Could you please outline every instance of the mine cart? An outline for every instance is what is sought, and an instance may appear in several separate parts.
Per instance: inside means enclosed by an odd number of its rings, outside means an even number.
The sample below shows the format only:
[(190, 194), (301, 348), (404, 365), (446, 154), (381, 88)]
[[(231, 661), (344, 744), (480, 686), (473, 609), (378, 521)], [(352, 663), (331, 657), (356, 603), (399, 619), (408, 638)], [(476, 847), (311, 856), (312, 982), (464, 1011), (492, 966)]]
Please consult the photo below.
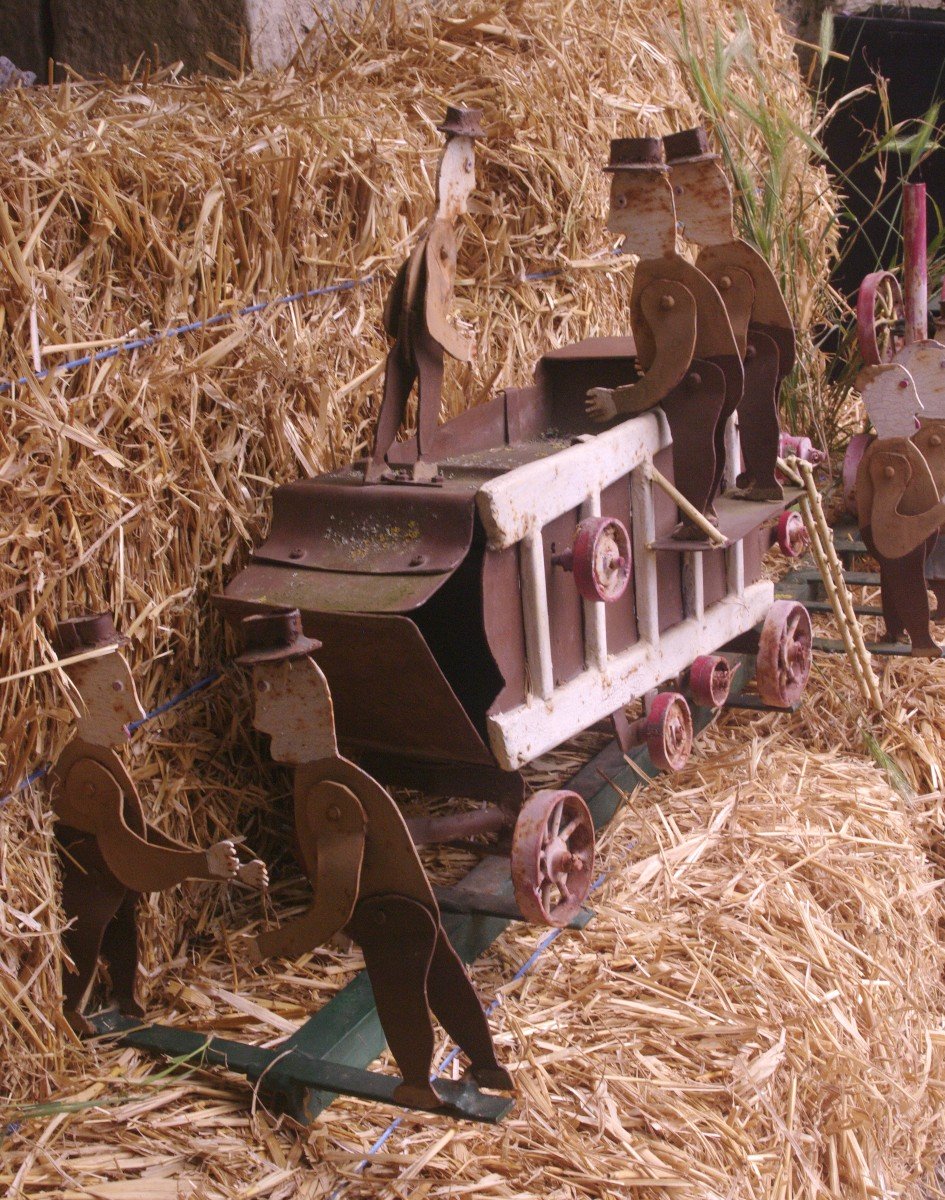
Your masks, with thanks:
[[(691, 747), (690, 710), (674, 685), (686, 675), (695, 702), (716, 708), (728, 693), (728, 662), (715, 653), (762, 625), (757, 647), (757, 688), (762, 704), (788, 708), (799, 699), (810, 666), (810, 621), (802, 605), (773, 599), (773, 586), (760, 569), (776, 523), (796, 493), (772, 504), (717, 500), (719, 539), (694, 542), (672, 540), (678, 512), (671, 492), (673, 457), (669, 429), (660, 409), (602, 427), (590, 425), (583, 402), (589, 387), (612, 387), (634, 375), (634, 343), (627, 337), (571, 344), (542, 358), (532, 387), (510, 389), (439, 427), (430, 454), (439, 470), (432, 482), (415, 482), (407, 464), (416, 458), (415, 442), (397, 443), (385, 482), (366, 487), (361, 464), (276, 489), (271, 532), (219, 601), (229, 620), (276, 607), (300, 608), (306, 631), (324, 643), (317, 658), (331, 686), (341, 747), (382, 781), (495, 802), (484, 808), (447, 817), (437, 832), (426, 821), (419, 840), (497, 832), (517, 822), (511, 853), (518, 902), (526, 917), (558, 924), (572, 917), (586, 881), (567, 877), (574, 846), (594, 837), (565, 794), (544, 792), (526, 802), (521, 767), (605, 718), (614, 717), (625, 738), (645, 739), (656, 766), (681, 767)], [(624, 707), (643, 697), (646, 715), (628, 729)], [(730, 429), (730, 460), (738, 452), (734, 422)]]

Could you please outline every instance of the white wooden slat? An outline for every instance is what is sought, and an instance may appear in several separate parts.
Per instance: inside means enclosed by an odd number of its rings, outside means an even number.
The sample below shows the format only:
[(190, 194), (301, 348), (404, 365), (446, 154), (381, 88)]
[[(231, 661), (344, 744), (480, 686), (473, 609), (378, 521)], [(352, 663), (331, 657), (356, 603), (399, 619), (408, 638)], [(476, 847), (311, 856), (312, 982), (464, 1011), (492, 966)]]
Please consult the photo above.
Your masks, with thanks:
[(723, 489), (728, 489), (736, 487), (736, 479), (742, 468), (741, 450), (737, 414), (732, 414), (727, 423), (725, 434), (725, 447), (726, 459), (723, 482)]
[(551, 699), (554, 689), (553, 667), (543, 544), (540, 528), (527, 534), (522, 541), (520, 549), (520, 567), (527, 662), (532, 694), (546, 701)]
[(704, 565), (705, 557), (701, 552), (687, 551), (683, 557), (682, 578), (684, 611), (686, 615), (700, 620), (704, 612)]
[(599, 492), (672, 442), (663, 412), (653, 411), (631, 419), (586, 441), (580, 442), (549, 456), (523, 465), (483, 484), (477, 495), (477, 506), (492, 549), (502, 549), (521, 541), (529, 531), (542, 528), (562, 513), (576, 509), (593, 493)]
[(692, 617), (664, 631), (657, 646), (642, 640), (609, 659), (606, 674), (591, 668), (556, 689), (553, 698), (542, 703), (533, 701), (489, 718), (489, 740), (498, 762), (508, 770), (516, 769), (614, 712), (618, 708), (672, 678), (689, 665), (698, 654), (708, 654), (762, 621), (773, 601), (773, 584), (765, 579), (748, 586), (741, 596), (728, 596), (708, 607), (699, 621)]
[(655, 511), (653, 497), (653, 485), (643, 465), (633, 471), (630, 478), (634, 572), (637, 619), (639, 638), (655, 646), (660, 641), (658, 585), (656, 552), (650, 548), (655, 538)]

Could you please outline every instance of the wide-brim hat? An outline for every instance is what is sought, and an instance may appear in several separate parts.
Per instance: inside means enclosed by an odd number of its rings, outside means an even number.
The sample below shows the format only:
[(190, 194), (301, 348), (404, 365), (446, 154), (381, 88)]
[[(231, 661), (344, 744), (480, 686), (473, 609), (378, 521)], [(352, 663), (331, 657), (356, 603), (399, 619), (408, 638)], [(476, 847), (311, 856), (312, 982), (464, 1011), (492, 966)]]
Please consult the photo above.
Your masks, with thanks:
[(667, 135), (662, 139), (666, 162), (670, 167), (685, 163), (718, 161), (720, 156), (712, 151), (706, 130), (701, 126)]
[(485, 134), (481, 125), (482, 112), (478, 109), (455, 106), (447, 106), (446, 114), (442, 123), (435, 127), (441, 132), (454, 136), (463, 136), (473, 138), (484, 138)]
[(610, 172), (634, 170), (666, 172), (662, 139), (653, 137), (638, 137), (613, 139), (610, 143), (610, 160), (604, 170)]
[(116, 649), (129, 644), (130, 639), (118, 632), (111, 613), (106, 612), (98, 614), (85, 614), (61, 621), (56, 625), (53, 642), (58, 658), (68, 657), (89, 650), (101, 649), (110, 646)]
[(244, 618), (241, 623), (244, 639), (244, 650), (235, 660), (238, 665), (247, 666), (259, 663), (284, 661), (306, 656), (321, 647), (322, 642), (304, 635), (299, 609), (292, 609), (257, 614)]

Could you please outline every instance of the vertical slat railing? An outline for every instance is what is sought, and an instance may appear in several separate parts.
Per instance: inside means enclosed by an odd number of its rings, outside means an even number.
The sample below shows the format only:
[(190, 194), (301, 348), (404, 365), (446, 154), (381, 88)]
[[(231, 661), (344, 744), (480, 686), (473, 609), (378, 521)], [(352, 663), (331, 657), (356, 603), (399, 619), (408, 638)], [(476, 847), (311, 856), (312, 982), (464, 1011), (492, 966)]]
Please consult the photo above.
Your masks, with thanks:
[(647, 475), (647, 460), (631, 472), (631, 502), (633, 547), (638, 629), (641, 638), (656, 648), (660, 642), (658, 587), (656, 553), (650, 548), (656, 537), (653, 485)]
[(531, 692), (544, 700), (551, 700), (554, 682), (547, 589), (541, 528), (529, 530), (520, 544), (520, 562), (526, 653)]
[[(605, 605), (599, 601), (585, 599), (583, 603), (585, 655), (585, 665), (589, 668), (601, 670), (605, 668), (608, 656)], [(580, 520), (601, 517), (601, 499), (599, 490), (591, 493), (581, 506)]]

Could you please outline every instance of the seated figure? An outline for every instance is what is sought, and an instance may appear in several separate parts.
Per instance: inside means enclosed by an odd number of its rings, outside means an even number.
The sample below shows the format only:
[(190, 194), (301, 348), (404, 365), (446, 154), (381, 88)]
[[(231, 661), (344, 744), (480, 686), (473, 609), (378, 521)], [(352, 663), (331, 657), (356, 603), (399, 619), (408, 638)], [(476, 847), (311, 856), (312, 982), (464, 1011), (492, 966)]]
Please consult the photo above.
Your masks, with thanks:
[[(744, 379), (742, 359), (723, 299), (708, 277), (676, 252), (676, 210), (660, 138), (630, 138), (613, 140), (608, 171), (613, 175), (607, 229), (624, 235), (622, 251), (639, 255), (631, 297), (630, 325), (643, 378), (616, 389), (594, 388), (588, 393), (587, 410), (592, 418), (602, 423), (624, 414), (639, 414), (661, 404), (673, 437), (674, 485), (699, 512), (713, 519), (713, 504), (724, 466), (726, 421), (742, 398)], [(705, 540), (705, 534), (689, 520), (683, 520), (672, 535), (679, 540)]]
[[(68, 923), (62, 939), (76, 970), (64, 974), (64, 1014), (75, 1032), (86, 1037), (95, 1031), (83, 1014), (101, 954), (109, 967), (113, 998), (122, 1013), (133, 1017), (144, 1014), (135, 997), (138, 951), (135, 911), (140, 893), (169, 889), (188, 879), (225, 880), (236, 878), (259, 889), (267, 885), (266, 868), (259, 860), (240, 865), (233, 842), (225, 839), (206, 850), (186, 846), (164, 835), (146, 821), (137, 788), (114, 749), (130, 738), (128, 725), (144, 716), (129, 666), (119, 650), (128, 640), (120, 636), (109, 613), (62, 621), (56, 631), (57, 652), (78, 695), (81, 711), (74, 736), (49, 771), (50, 797), (57, 820), (56, 835), (62, 882), (62, 903)], [(94, 657), (81, 657), (89, 651), (105, 651)]]
[(384, 1034), (404, 1079), (393, 1098), (412, 1107), (435, 1109), (442, 1103), (430, 1078), (434, 1041), (430, 1009), (471, 1062), (471, 1076), (482, 1087), (511, 1090), (512, 1078), (497, 1061), (488, 1023), (465, 969), (442, 928), (437, 903), (406, 824), (394, 800), (380, 784), (338, 752), (332, 701), (326, 678), (311, 656), (321, 643), (304, 635), (298, 609), (244, 618), (245, 650), (237, 661), (252, 668), (256, 728), (270, 736), (272, 759), (294, 766), (296, 840), (314, 893), (308, 912), (283, 926), (259, 935), (249, 956), (296, 958), (315, 949), (343, 929), (361, 947)]

